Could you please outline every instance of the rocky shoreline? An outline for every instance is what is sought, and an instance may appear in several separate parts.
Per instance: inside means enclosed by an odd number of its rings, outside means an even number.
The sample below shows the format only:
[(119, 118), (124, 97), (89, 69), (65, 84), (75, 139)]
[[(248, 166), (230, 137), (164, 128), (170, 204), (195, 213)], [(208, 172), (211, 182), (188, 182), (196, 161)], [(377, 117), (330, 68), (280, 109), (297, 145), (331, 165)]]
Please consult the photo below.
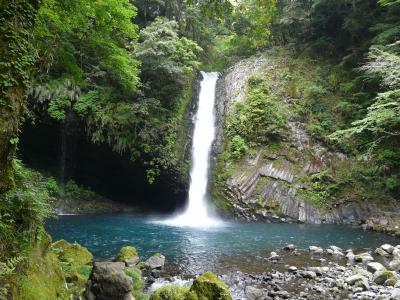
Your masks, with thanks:
[[(364, 249), (360, 250), (342, 249), (333, 245), (325, 249), (317, 246), (310, 246), (307, 253), (303, 250), (297, 250), (294, 245), (288, 245), (283, 248), (273, 252), (266, 259), (266, 271), (258, 274), (238, 272), (233, 272), (219, 276), (228, 286), (234, 299), (246, 299), (250, 300), (265, 299), (400, 299), (400, 245), (394, 246), (386, 244), (373, 250)], [(183, 279), (179, 277), (151, 279), (151, 281), (157, 288), (166, 284), (176, 284), (180, 286), (189, 286), (194, 279)], [(308, 259), (302, 265), (286, 264), (294, 257), (308, 255)], [(149, 289), (154, 290), (151, 283)]]

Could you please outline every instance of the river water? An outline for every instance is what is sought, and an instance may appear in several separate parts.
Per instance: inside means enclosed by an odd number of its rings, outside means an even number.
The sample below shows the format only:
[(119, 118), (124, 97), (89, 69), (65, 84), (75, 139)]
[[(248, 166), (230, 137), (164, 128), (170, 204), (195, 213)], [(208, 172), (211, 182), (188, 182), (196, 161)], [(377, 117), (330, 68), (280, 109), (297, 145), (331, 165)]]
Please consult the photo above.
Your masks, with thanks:
[(305, 249), (312, 245), (326, 247), (333, 244), (345, 248), (359, 249), (366, 248), (373, 248), (384, 243), (400, 244), (399, 239), (387, 235), (345, 226), (323, 225), (281, 224), (225, 222), (223, 226), (204, 229), (198, 229), (191, 227), (185, 227), (169, 226), (155, 222), (158, 217), (150, 216), (126, 215), (80, 215), (76, 216), (61, 216), (56, 220), (49, 221), (46, 227), (54, 240), (65, 239), (70, 242), (77, 242), (88, 248), (94, 255), (96, 260), (112, 259), (123, 245), (132, 245), (137, 248), (142, 259), (146, 259), (157, 251), (166, 256), (169, 266), (178, 271), (189, 274), (196, 274), (203, 271), (213, 271), (220, 273), (239, 270), (245, 272), (261, 272), (265, 267), (264, 258), (269, 256), (269, 252), (282, 247), (289, 242)]

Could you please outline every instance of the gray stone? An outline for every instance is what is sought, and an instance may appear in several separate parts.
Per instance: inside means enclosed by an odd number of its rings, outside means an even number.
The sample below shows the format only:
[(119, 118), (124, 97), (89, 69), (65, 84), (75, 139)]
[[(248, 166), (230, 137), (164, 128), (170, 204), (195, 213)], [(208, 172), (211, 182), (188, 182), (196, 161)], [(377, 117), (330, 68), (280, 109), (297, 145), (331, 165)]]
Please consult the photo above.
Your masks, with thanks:
[(343, 249), (339, 247), (332, 245), (327, 248), (330, 249), (334, 251), (335, 253), (335, 251), (342, 252), (343, 252)]
[(311, 246), (310, 245), (309, 250), (312, 255), (322, 255), (323, 253), (323, 249), (320, 247), (315, 246)]
[(164, 269), (165, 261), (165, 256), (162, 255), (158, 253), (150, 257), (146, 262), (150, 269), (152, 270), (156, 269), (157, 270), (162, 270)]
[(265, 290), (260, 289), (250, 286), (246, 286), (245, 292), (247, 297), (247, 299), (252, 300), (261, 300), (265, 298), (266, 294), (264, 291)]
[(294, 266), (290, 266), (288, 269), (290, 272), (295, 273), (297, 272), (298, 268)]
[(132, 298), (131, 292), (133, 283), (132, 278), (124, 273), (125, 263), (121, 262), (95, 262), (87, 285), (86, 295), (89, 300), (131, 300)]
[(311, 279), (317, 278), (315, 277), (317, 276), (315, 272), (311, 271), (305, 271), (301, 272), (301, 276), (304, 278)]
[(374, 252), (375, 254), (379, 254), (378, 255), (387, 257), (391, 255), (386, 251), (380, 247), (378, 247)]
[(129, 267), (133, 267), (137, 265), (139, 263), (140, 259), (138, 256), (136, 256), (132, 258), (125, 261), (126, 266)]
[(283, 249), (287, 251), (292, 251), (296, 250), (296, 248), (294, 244), (287, 244)]
[(391, 299), (396, 300), (400, 300), (400, 288), (394, 288), (391, 292)]
[(362, 290), (368, 290), (370, 287), (367, 278), (361, 275), (353, 275), (351, 276), (346, 278), (346, 283), (355, 287), (355, 288), (359, 288)]
[(392, 254), (392, 253), (394, 249), (395, 248), (391, 245), (389, 244), (385, 244), (380, 247), (381, 248), (385, 251), (390, 254)]
[(271, 252), (270, 255), (271, 256), (267, 259), (271, 261), (276, 261), (280, 260), (280, 256), (275, 252)]
[(364, 277), (360, 275), (353, 275), (351, 276), (346, 278), (345, 281), (346, 283), (350, 285), (354, 285), (355, 283), (356, 282), (363, 279)]
[(377, 271), (384, 271), (385, 269), (385, 267), (381, 264), (377, 262), (371, 262), (367, 264), (367, 270), (371, 272), (371, 273), (375, 273)]
[(392, 270), (399, 271), (400, 271), (400, 258), (397, 257), (395, 258), (390, 262), (388, 267)]

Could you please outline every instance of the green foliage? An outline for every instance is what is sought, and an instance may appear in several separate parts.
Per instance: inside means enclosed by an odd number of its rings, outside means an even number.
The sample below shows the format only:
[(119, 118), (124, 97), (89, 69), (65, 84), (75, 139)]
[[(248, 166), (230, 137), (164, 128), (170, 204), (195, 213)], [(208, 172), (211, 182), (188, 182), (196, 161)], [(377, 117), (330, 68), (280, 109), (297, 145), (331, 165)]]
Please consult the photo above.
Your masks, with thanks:
[(241, 136), (237, 135), (235, 135), (232, 139), (231, 141), (230, 148), (231, 157), (235, 160), (237, 160), (243, 157), (246, 153), (248, 149), (244, 140)]
[(284, 106), (280, 103), (280, 99), (273, 93), (271, 93), (268, 81), (264, 78), (254, 78), (249, 79), (249, 89), (247, 97), (243, 103), (235, 103), (233, 108), (228, 117), (227, 122), (227, 134), (231, 137), (238, 135), (242, 137), (250, 147), (265, 144), (270, 141), (277, 140), (285, 136), (287, 125), (287, 112)]
[(46, 187), (51, 196), (56, 196), (60, 195), (61, 191), (60, 187), (57, 181), (54, 177), (49, 177), (46, 184)]
[(46, 182), (40, 174), (25, 167), (18, 161), (14, 161), (14, 174), (16, 181), (16, 187), (0, 196), (0, 245), (0, 261), (6, 257), (17, 253), (30, 245), (30, 243), (40, 237), (38, 231), (41, 227), (45, 219), (53, 215), (53, 211), (49, 204), (50, 197), (46, 186)]
[(8, 289), (10, 286), (8, 282), (9, 278), (14, 272), (17, 266), (22, 262), (24, 258), (20, 256), (16, 256), (10, 258), (4, 262), (0, 262), (0, 299), (3, 300), (7, 299)]
[(135, 267), (129, 267), (131, 268), (126, 268), (124, 271), (128, 276), (132, 278), (133, 284), (133, 288), (132, 293), (136, 300), (145, 300), (149, 299), (148, 295), (143, 292), (145, 285), (142, 275), (141, 270)]
[(39, 4), (38, 0), (18, 0), (14, 1), (6, 0), (0, 1), (0, 129), (0, 193), (6, 192), (15, 186), (15, 182), (13, 176), (13, 168), (12, 164), (18, 140), (19, 128), (22, 116), (25, 108), (26, 90), (29, 83), (31, 67), (33, 63), (33, 48), (31, 42), (31, 33)]
[(153, 97), (161, 102), (162, 106), (170, 109), (176, 107), (178, 98), (181, 94), (184, 82), (184, 77), (189, 73), (198, 68), (199, 62), (197, 57), (202, 50), (196, 43), (184, 37), (179, 38), (178, 31), (178, 24), (165, 18), (159, 17), (147, 27), (141, 30), (140, 35), (140, 41), (135, 48), (135, 57), (142, 61), (142, 80), (143, 84), (147, 85), (146, 97)]
[(258, 50), (268, 44), (271, 33), (271, 27), (276, 9), (277, 0), (252, 0), (248, 1), (238, 1), (238, 5), (236, 7), (236, 22), (234, 25), (234, 31), (235, 33), (231, 41), (234, 46), (245, 53), (251, 51)]
[(69, 292), (76, 296), (82, 295), (85, 289), (87, 281), (91, 272), (92, 268), (93, 255), (84, 247), (76, 243), (71, 244), (64, 240), (59, 240), (51, 245), (51, 250), (57, 257), (63, 273), (67, 282)]
[(65, 197), (76, 198), (88, 198), (88, 199), (92, 198), (96, 196), (95, 192), (89, 189), (78, 185), (75, 181), (71, 180), (68, 180), (63, 189), (61, 196)]

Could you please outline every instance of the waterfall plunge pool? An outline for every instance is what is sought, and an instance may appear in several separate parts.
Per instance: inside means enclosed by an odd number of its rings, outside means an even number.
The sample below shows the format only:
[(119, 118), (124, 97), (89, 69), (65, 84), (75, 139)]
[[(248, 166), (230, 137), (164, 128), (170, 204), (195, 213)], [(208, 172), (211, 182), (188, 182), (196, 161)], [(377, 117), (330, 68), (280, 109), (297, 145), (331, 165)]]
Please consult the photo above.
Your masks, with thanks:
[(171, 273), (188, 274), (197, 274), (204, 271), (213, 271), (221, 274), (232, 271), (255, 272), (262, 272), (266, 267), (264, 258), (269, 256), (270, 252), (280, 248), (289, 243), (293, 243), (300, 249), (306, 249), (311, 245), (326, 247), (330, 245), (334, 245), (344, 248), (360, 249), (377, 247), (384, 243), (399, 244), (400, 239), (384, 234), (364, 231), (360, 229), (347, 226), (329, 225), (281, 224), (226, 222), (224, 226), (205, 229), (199, 229), (188, 227), (175, 227), (154, 222), (158, 218), (151, 216), (127, 215), (77, 215), (73, 216), (61, 216), (57, 219), (48, 221), (46, 227), (54, 240), (64, 239), (70, 242), (77, 242), (88, 248), (94, 254), (95, 260), (110, 260), (117, 254), (120, 248), (126, 245), (132, 245), (137, 248), (142, 259), (146, 259), (158, 251), (167, 257), (167, 266)]

